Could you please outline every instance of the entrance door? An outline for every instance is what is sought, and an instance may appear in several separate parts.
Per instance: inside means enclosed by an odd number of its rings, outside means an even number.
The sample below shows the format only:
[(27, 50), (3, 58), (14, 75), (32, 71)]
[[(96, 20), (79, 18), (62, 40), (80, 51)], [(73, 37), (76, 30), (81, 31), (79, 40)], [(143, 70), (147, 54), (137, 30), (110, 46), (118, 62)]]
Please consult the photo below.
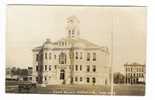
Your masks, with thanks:
[(63, 84), (65, 84), (65, 73), (64, 69), (61, 69), (60, 72), (60, 80), (63, 80)]

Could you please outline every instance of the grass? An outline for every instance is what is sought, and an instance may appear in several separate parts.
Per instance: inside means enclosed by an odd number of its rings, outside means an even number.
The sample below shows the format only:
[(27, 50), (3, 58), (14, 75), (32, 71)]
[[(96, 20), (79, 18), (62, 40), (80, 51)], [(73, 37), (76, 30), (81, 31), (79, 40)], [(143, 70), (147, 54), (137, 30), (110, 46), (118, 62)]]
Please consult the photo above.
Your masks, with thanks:
[[(44, 94), (74, 94), (91, 95), (110, 95), (110, 86), (100, 86), (96, 85), (98, 86), (90, 85), (48, 85), (50, 86), (43, 87), (37, 86), (37, 88), (35, 89), (25, 90), (22, 92), (20, 93), (27, 93)], [(114, 85), (114, 94), (117, 95), (125, 95), (136, 96), (138, 96), (136, 95), (141, 96), (145, 95), (145, 85), (127, 85), (123, 84), (119, 85)], [(19, 93), (18, 91), (18, 87), (17, 83), (19, 82), (13, 82), (7, 83), (6, 81), (6, 93)]]

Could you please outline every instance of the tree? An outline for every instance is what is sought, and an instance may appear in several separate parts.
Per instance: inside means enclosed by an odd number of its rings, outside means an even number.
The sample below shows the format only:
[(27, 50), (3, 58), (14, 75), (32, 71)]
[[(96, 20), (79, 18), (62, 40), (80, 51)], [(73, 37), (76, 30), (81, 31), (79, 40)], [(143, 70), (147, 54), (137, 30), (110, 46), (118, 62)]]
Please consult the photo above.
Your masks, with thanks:
[(125, 77), (122, 73), (118, 72), (116, 73), (114, 73), (114, 78), (113, 76), (114, 80), (115, 85), (116, 84), (120, 84), (124, 83)]

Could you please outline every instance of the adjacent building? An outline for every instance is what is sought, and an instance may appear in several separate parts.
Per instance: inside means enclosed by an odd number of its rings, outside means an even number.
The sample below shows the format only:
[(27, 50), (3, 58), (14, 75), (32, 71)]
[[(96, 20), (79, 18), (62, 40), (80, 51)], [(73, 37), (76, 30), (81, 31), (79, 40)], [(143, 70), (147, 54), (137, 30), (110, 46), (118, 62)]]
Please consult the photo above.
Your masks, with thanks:
[(110, 75), (109, 54), (110, 56), (109, 51), (107, 47), (101, 47), (87, 40), (80, 37), (80, 30), (79, 25), (80, 21), (74, 16), (70, 16), (72, 17), (67, 18), (66, 37), (63, 38), (55, 42), (53, 42), (49, 39), (46, 40), (43, 44), (43, 45), (36, 47), (32, 50), (33, 52), (33, 68), (32, 81), (35, 83), (47, 85), (68, 84), (76, 84), (97, 85), (109, 85), (110, 83)]
[(127, 84), (144, 84), (145, 82), (145, 64), (131, 63), (132, 64), (125, 63), (127, 64), (124, 64), (126, 79), (125, 80)]

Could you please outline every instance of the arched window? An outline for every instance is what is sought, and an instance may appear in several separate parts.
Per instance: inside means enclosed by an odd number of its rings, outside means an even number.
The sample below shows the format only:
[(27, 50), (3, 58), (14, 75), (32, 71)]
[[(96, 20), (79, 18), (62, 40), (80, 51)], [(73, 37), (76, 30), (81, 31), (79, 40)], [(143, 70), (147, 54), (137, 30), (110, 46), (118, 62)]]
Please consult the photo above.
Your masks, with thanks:
[(93, 65), (93, 72), (96, 72), (96, 65)]
[(60, 52), (59, 59), (59, 64), (66, 64), (66, 60), (67, 60), (66, 58), (66, 54), (62, 52), (61, 54)]
[(92, 79), (93, 84), (94, 83), (96, 83), (96, 80), (94, 76)]
[(87, 83), (89, 83), (89, 77), (87, 77)]

